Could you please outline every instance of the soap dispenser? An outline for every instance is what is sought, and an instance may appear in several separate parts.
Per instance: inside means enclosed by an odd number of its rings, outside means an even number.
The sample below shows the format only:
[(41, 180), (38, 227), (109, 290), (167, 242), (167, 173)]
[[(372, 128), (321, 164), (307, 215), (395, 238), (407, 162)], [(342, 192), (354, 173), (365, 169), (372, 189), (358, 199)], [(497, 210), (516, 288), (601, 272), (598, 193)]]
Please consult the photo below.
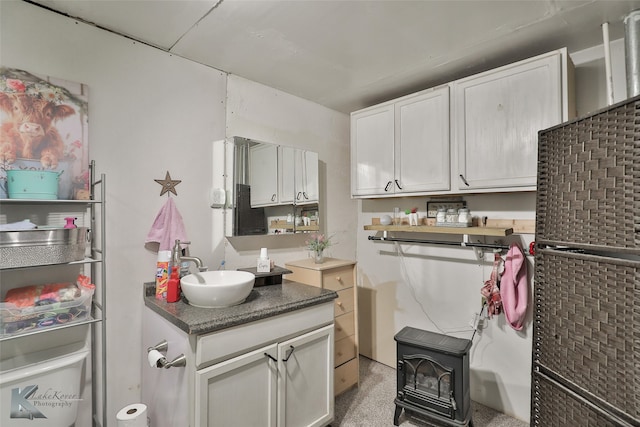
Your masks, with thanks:
[(270, 260), (268, 257), (267, 252), (267, 248), (261, 248), (260, 255), (260, 256), (257, 260), (257, 272), (259, 273), (270, 272), (271, 266)]

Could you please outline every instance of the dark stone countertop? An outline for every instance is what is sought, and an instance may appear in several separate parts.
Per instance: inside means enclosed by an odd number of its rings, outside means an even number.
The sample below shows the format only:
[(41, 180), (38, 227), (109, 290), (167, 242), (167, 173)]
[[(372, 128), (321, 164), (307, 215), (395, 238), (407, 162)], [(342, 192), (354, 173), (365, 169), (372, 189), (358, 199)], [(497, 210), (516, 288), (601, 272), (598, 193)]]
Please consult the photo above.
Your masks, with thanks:
[(256, 287), (251, 292), (244, 303), (235, 306), (223, 308), (200, 308), (191, 306), (185, 302), (184, 297), (176, 303), (169, 303), (155, 298), (155, 283), (144, 283), (144, 302), (147, 307), (157, 313), (182, 330), (189, 334), (203, 334), (267, 318), (289, 312), (332, 301), (338, 295), (333, 291), (319, 288), (284, 279), (282, 284)]

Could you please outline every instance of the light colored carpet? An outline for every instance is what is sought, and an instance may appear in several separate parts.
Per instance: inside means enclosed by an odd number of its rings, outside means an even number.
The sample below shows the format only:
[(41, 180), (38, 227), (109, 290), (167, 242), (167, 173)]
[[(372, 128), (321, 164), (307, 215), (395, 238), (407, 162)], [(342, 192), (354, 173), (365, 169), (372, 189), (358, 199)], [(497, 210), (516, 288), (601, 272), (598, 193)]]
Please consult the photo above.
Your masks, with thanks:
[[(393, 426), (393, 420), (395, 408), (394, 401), (396, 390), (396, 371), (392, 368), (364, 357), (360, 355), (360, 387), (348, 391), (337, 397), (335, 403), (335, 420), (331, 427), (362, 427)], [(528, 427), (528, 423), (513, 418), (482, 405), (472, 402), (472, 418), (474, 427)], [(423, 427), (424, 423), (408, 419), (403, 412), (399, 422), (402, 427), (418, 426)]]

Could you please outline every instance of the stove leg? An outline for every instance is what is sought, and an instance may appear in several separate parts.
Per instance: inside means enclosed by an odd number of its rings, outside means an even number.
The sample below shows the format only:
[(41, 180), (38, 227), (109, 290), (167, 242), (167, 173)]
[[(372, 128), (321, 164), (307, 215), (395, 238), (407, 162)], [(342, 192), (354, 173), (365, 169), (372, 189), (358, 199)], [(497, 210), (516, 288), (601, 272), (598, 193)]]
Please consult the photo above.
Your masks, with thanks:
[(399, 418), (402, 412), (402, 407), (401, 407), (397, 405), (396, 406), (394, 417), (394, 426), (399, 426)]

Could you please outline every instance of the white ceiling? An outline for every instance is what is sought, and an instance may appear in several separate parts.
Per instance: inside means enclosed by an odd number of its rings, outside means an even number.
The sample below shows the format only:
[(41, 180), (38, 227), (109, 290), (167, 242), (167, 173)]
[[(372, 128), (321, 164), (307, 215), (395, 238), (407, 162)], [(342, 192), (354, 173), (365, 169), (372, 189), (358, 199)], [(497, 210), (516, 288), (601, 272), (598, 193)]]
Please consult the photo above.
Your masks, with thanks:
[(203, 64), (267, 85), (346, 113), (412, 92), (561, 47), (568, 47), (570, 52), (602, 44), (602, 23), (609, 22), (610, 40), (624, 37), (623, 18), (640, 7), (640, 0), (507, 0), (497, 1), (475, 0), (412, 0), (292, 0), (288, 1), (254, 0), (30, 0), (29, 1)]

